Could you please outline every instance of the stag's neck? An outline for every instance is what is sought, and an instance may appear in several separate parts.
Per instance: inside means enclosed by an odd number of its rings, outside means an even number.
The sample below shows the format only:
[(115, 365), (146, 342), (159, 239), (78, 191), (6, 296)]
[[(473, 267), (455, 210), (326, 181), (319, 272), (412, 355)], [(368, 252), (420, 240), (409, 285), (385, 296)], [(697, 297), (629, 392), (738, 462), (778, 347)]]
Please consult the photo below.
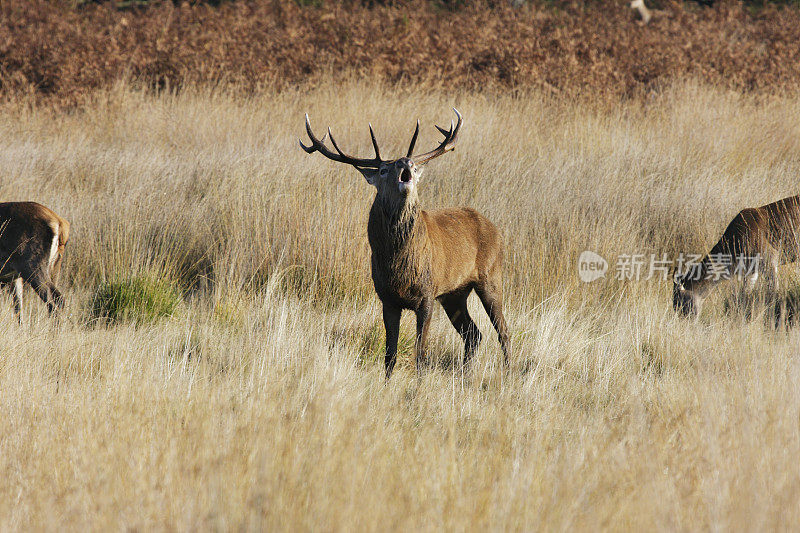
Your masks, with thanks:
[(385, 245), (389, 254), (407, 253), (417, 248), (416, 242), (424, 238), (424, 228), (421, 222), (421, 209), (416, 198), (408, 198), (402, 203), (389, 201), (376, 195), (370, 214), (370, 241), (373, 249), (377, 246)]

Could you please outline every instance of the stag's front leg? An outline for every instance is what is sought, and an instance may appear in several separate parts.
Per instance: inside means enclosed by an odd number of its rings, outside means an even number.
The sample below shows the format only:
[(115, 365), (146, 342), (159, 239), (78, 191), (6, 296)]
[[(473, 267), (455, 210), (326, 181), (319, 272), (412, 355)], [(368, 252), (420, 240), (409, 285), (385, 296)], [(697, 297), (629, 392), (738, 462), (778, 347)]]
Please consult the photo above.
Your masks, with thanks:
[(779, 263), (775, 262), (769, 265), (763, 276), (767, 287), (767, 301), (774, 310), (774, 325), (777, 330), (785, 330), (789, 325), (787, 318), (787, 301), (788, 295), (783, 292), (778, 270)]
[(401, 309), (390, 304), (383, 303), (383, 318), (386, 336), (385, 370), (387, 379), (390, 377), (396, 362), (397, 349), (399, 333), (399, 329), (401, 314)]
[(433, 304), (431, 299), (425, 298), (416, 311), (416, 325), (417, 333), (415, 345), (415, 352), (416, 366), (418, 374), (422, 373), (424, 365), (426, 361), (426, 350), (427, 340), (432, 311)]

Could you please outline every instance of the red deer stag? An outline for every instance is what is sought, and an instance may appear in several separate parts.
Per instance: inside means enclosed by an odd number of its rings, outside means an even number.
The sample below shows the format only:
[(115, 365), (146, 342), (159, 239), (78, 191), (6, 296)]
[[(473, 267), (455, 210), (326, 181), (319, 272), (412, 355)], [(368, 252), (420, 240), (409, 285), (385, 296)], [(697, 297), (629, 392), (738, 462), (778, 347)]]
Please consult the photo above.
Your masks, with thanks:
[[(416, 313), (416, 336), (415, 351), (417, 371), (421, 372), (425, 357), (425, 349), (434, 300), (438, 300), (465, 344), (464, 365), (468, 365), (481, 340), (481, 333), (468, 313), (467, 297), (474, 288), (497, 331), (507, 367), (510, 349), (509, 336), (502, 310), (502, 278), (503, 246), (497, 227), (476, 211), (466, 207), (425, 211), (420, 208), (417, 189), (424, 164), (453, 149), (462, 124), (462, 117), (456, 109), (457, 124), (448, 130), (435, 126), (444, 136), (444, 140), (433, 150), (413, 157), (413, 151), (419, 132), (418, 122), (405, 157), (394, 160), (382, 160), (373, 129), (369, 127), (375, 158), (363, 159), (346, 155), (338, 146), (330, 131), (320, 140), (313, 134), (307, 115), (305, 126), (312, 145), (299, 144), (308, 153), (318, 152), (334, 161), (348, 164), (356, 168), (377, 191), (369, 215), (367, 231), (372, 254), (371, 267), (374, 286), (383, 307), (383, 318), (386, 334), (385, 370), (388, 380), (395, 365), (401, 313), (404, 308)], [(325, 138), (329, 136), (335, 152), (326, 147)]]
[(64, 303), (62, 295), (55, 287), (69, 233), (69, 223), (46, 207), (34, 202), (8, 202), (0, 204), (0, 283), (9, 284), (13, 295), (15, 309), (18, 319), (22, 324), (23, 281), (28, 282), (46, 304), (50, 313), (63, 307)]
[[(800, 258), (800, 196), (793, 196), (760, 207), (742, 209), (730, 222), (720, 239), (700, 262), (694, 270), (680, 274), (675, 279), (673, 291), (673, 308), (684, 316), (698, 316), (704, 299), (717, 284), (738, 275), (746, 278), (746, 288), (752, 290), (760, 276), (764, 278), (769, 292), (776, 296), (779, 283), (777, 268), (782, 264), (797, 262)], [(781, 301), (778, 310), (779, 318), (785, 314), (785, 301)]]

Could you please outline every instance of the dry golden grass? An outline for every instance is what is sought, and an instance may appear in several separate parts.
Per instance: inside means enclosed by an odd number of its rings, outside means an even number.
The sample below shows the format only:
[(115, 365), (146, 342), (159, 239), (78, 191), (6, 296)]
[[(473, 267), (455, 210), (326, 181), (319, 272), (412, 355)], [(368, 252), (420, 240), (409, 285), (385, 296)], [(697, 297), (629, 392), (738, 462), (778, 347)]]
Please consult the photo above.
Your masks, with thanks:
[[(245, 98), (199, 90), (155, 97), (122, 86), (102, 94), (85, 110), (62, 115), (9, 103), (0, 115), (0, 198), (40, 200), (73, 223), (63, 283), (70, 318), (54, 324), (28, 290), (29, 320), (17, 328), (9, 300), (0, 310), (0, 529), (300, 529), (337, 530), (790, 529), (800, 522), (800, 369), (798, 332), (780, 333), (725, 313), (718, 295), (698, 324), (676, 319), (669, 306), (669, 281), (580, 283), (575, 262), (581, 250), (594, 249), (612, 262), (618, 254), (706, 251), (737, 210), (799, 192), (800, 96), (762, 100), (686, 83), (647, 101), (598, 109), (530, 94), (515, 97), (405, 90), (354, 83)], [(388, 384), (382, 378), (383, 331), (369, 276), (365, 223), (372, 192), (357, 172), (303, 153), (297, 146), (305, 110), (318, 128), (330, 123), (348, 149), (368, 151), (367, 120), (372, 121), (387, 153), (405, 146), (418, 116), (425, 125), (420, 147), (436, 142), (431, 122), (448, 120), (454, 104), (466, 117), (459, 148), (428, 166), (420, 191), (425, 206), (469, 205), (480, 209), (502, 229), (508, 250), (506, 295), (515, 349), (510, 375), (500, 376), (498, 341), (487, 334), (471, 373), (463, 376), (457, 363), (461, 343), (440, 310), (434, 315), (430, 351), (436, 366), (418, 381), (411, 364), (412, 323), (404, 320), (399, 368)], [(103, 281), (137, 276), (167, 277), (187, 292), (174, 317), (152, 323), (95, 324), (89, 320), (92, 294)], [(484, 312), (471, 302), (483, 332), (491, 331)]]

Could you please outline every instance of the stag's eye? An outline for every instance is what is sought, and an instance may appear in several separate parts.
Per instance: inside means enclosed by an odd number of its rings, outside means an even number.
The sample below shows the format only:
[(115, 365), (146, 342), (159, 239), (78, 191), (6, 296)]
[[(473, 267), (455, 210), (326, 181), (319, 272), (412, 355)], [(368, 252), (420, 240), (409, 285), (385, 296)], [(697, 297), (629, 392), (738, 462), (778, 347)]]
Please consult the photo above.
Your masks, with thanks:
[(380, 174), (383, 175), (385, 175), (386, 174), (388, 170), (385, 168), (384, 168), (380, 170)]

